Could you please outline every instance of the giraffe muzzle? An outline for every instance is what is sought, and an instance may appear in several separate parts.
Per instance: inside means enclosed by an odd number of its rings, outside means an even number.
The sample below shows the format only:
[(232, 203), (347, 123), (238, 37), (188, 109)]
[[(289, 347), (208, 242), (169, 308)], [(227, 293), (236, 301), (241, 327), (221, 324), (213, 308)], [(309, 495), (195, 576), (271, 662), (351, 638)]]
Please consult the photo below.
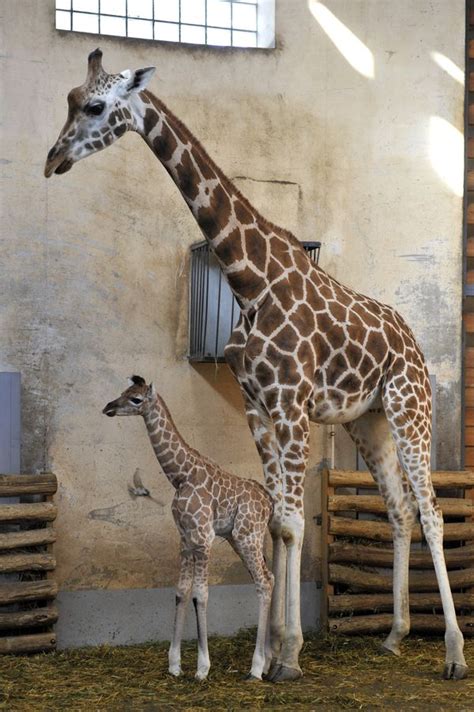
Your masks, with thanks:
[(109, 417), (114, 417), (116, 414), (116, 407), (114, 403), (110, 401), (104, 408), (102, 412), (104, 414), (108, 416)]
[(74, 161), (69, 158), (65, 158), (64, 154), (56, 153), (53, 147), (48, 154), (44, 170), (45, 177), (48, 178), (54, 173), (58, 175), (65, 173), (72, 168)]

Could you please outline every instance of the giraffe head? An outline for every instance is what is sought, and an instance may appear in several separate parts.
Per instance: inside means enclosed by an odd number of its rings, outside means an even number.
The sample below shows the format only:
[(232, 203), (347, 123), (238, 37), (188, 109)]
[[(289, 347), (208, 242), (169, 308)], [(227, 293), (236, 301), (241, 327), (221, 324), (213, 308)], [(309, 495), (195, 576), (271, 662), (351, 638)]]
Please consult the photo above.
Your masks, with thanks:
[(119, 74), (109, 74), (102, 68), (102, 52), (97, 49), (89, 55), (87, 76), (84, 84), (71, 90), (68, 96), (68, 114), (66, 122), (56, 142), (48, 154), (44, 171), (45, 177), (50, 177), (53, 173), (60, 174), (67, 172), (75, 162), (107, 147), (128, 130), (135, 128), (134, 117), (134, 100), (139, 92), (145, 88), (155, 70), (154, 66), (133, 71), (125, 70)]
[(148, 406), (156, 399), (156, 392), (152, 383), (147, 385), (144, 379), (140, 376), (134, 375), (129, 380), (130, 385), (117, 399), (108, 403), (104, 408), (102, 413), (110, 417), (117, 416), (144, 415)]

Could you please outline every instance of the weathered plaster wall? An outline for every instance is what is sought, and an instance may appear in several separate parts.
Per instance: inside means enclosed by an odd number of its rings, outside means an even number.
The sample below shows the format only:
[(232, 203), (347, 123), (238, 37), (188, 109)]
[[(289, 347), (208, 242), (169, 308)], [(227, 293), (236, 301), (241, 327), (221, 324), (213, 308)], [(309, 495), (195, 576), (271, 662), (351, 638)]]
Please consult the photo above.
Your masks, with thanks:
[[(277, 49), (270, 51), (215, 50), (56, 32), (52, 0), (4, 0), (0, 9), (4, 31), (1, 84), (3, 122), (0, 161), (4, 179), (0, 285), (1, 370), (20, 370), (23, 378), (23, 471), (51, 469), (59, 476), (58, 577), (63, 590), (168, 586), (176, 580), (178, 543), (168, 506), (173, 493), (156, 464), (142, 423), (131, 419), (109, 420), (101, 415), (102, 406), (121, 391), (131, 371), (155, 380), (187, 441), (239, 475), (260, 477), (259, 463), (244, 417), (240, 392), (225, 368), (190, 366), (186, 359), (187, 249), (201, 235), (174, 185), (137, 135), (127, 135), (109, 150), (79, 163), (66, 175), (46, 181), (41, 174), (45, 157), (65, 120), (67, 91), (84, 81), (87, 53), (100, 43), (105, 67), (115, 72), (127, 67), (158, 66), (151, 87), (187, 124), (226, 172), (268, 218), (294, 231), (300, 239), (322, 239), (322, 265), (354, 288), (396, 305), (411, 324), (438, 379), (438, 464), (447, 467), (459, 465), (461, 258), (461, 201), (436, 173), (431, 160), (430, 118), (437, 115), (460, 131), (462, 126), (463, 87), (436, 65), (429, 53), (437, 50), (462, 67), (464, 4), (461, 0), (328, 0), (327, 6), (374, 54), (374, 79), (365, 78), (348, 63), (318, 24), (304, 0), (277, 0)], [(317, 578), (318, 533), (312, 517), (318, 512), (318, 466), (329, 453), (326, 430), (314, 428), (306, 498), (307, 522), (303, 575), (308, 582)], [(226, 544), (215, 546), (211, 578), (214, 583), (243, 583), (249, 578)], [(137, 465), (161, 505), (127, 496), (127, 485)], [(354, 455), (338, 432), (337, 463), (352, 464)]]

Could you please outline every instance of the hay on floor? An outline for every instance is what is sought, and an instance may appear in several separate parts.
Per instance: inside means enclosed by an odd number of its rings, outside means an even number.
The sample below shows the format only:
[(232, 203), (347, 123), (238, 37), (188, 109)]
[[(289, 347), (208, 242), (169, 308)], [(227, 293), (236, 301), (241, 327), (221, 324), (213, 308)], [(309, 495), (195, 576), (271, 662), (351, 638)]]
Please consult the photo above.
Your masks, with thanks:
[[(193, 642), (183, 645), (183, 676), (178, 680), (167, 675), (167, 645), (162, 643), (123, 647), (99, 647), (21, 657), (0, 656), (0, 709), (28, 711), (43, 710), (180, 710), (270, 710), (284, 708), (288, 710), (395, 709), (402, 710), (465, 710), (474, 708), (474, 677), (461, 682), (440, 680), (444, 656), (443, 641), (413, 636), (404, 645), (404, 655), (400, 658), (381, 654), (378, 638), (311, 637), (306, 640), (301, 657), (304, 677), (296, 682), (281, 684), (246, 682), (242, 679), (249, 669), (255, 640), (254, 631), (245, 631), (233, 638), (210, 638), (211, 671), (209, 680), (203, 683), (195, 682), (196, 647)], [(467, 663), (474, 669), (474, 641), (466, 641)]]

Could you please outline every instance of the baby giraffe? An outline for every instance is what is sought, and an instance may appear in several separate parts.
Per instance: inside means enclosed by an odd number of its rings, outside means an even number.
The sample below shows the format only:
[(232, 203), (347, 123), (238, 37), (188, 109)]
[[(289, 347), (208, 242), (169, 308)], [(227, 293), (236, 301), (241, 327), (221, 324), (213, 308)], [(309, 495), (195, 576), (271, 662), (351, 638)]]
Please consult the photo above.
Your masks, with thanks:
[(266, 646), (266, 632), (273, 585), (273, 576), (266, 565), (263, 550), (265, 532), (273, 511), (272, 499), (261, 485), (252, 480), (239, 478), (222, 470), (218, 465), (187, 445), (179, 433), (163, 400), (156, 392), (152, 384), (148, 385), (141, 376), (133, 376), (129, 387), (116, 399), (105, 406), (103, 413), (109, 416), (141, 415), (144, 419), (155, 454), (166, 476), (176, 490), (171, 509), (181, 538), (181, 566), (176, 598), (176, 607), (173, 636), (169, 651), (169, 672), (177, 677), (181, 672), (181, 640), (187, 606), (191, 593), (196, 613), (198, 641), (198, 660), (196, 678), (203, 681), (207, 676), (210, 666), (207, 638), (208, 567), (211, 546), (216, 535), (226, 538), (250, 572), (256, 587), (259, 603), (257, 639), (250, 672), (246, 679), (261, 679), (271, 663), (271, 651)]

